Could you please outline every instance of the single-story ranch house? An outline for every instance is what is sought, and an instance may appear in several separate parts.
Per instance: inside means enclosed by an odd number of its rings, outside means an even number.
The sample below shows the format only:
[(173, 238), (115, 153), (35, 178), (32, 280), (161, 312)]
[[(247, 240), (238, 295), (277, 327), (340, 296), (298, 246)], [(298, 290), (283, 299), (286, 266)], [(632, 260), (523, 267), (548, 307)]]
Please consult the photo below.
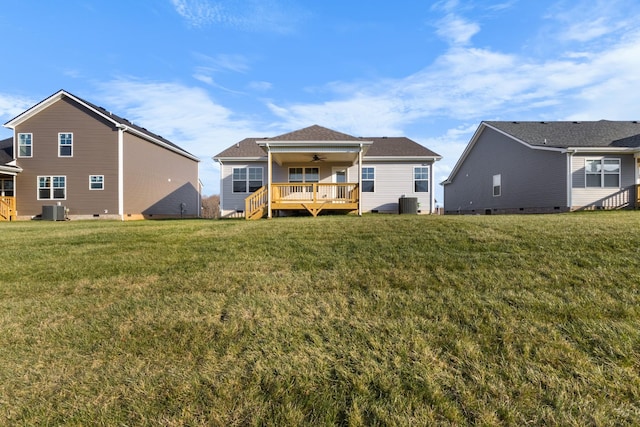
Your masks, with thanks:
[(579, 121), (530, 122), (486, 121), (481, 123), (446, 181), (444, 181), (444, 213), (474, 214), (545, 212), (558, 212), (589, 209), (618, 209), (638, 206), (638, 193), (640, 157), (640, 124), (636, 121), (602, 121)]
[(199, 217), (200, 213), (200, 189), (197, 158), (168, 140), (62, 89), (6, 123), (5, 127), (13, 129), (13, 137), (0, 142), (0, 220), (37, 218), (43, 216), (49, 219), (120, 219)]
[[(405, 200), (412, 200), (417, 207), (416, 213), (428, 214), (434, 212), (433, 165), (442, 156), (405, 137), (356, 137), (316, 125), (270, 138), (245, 138), (212, 158), (220, 164), (221, 176), (220, 206), (222, 217), (242, 215), (248, 219), (254, 219), (295, 212), (305, 212), (315, 216), (321, 212), (383, 212), (398, 213)], [(410, 202), (405, 208), (413, 208)]]

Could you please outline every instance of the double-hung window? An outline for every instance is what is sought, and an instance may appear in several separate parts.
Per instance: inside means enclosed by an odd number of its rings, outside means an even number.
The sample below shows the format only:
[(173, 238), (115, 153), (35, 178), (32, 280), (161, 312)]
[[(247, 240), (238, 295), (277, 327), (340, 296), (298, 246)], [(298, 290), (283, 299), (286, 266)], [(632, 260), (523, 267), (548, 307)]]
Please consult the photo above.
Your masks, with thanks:
[(18, 157), (32, 157), (33, 151), (32, 152), (33, 146), (32, 147), (33, 137), (31, 133), (18, 133)]
[(89, 180), (89, 189), (92, 190), (104, 190), (104, 175), (90, 175)]
[(591, 188), (620, 188), (620, 174), (621, 168), (620, 159), (604, 158), (599, 159), (586, 159), (585, 168), (585, 177), (586, 187)]
[(233, 193), (241, 193), (254, 192), (263, 186), (263, 167), (248, 167), (246, 168), (233, 168), (232, 178)]
[(38, 200), (62, 200), (66, 199), (66, 176), (38, 176)]
[(288, 174), (289, 183), (303, 183), (301, 182), (310, 183), (315, 183), (319, 182), (319, 168), (315, 167), (309, 167), (305, 168), (299, 167), (290, 167)]
[(429, 167), (414, 167), (414, 192), (429, 192)]
[(59, 157), (72, 157), (73, 153), (73, 133), (58, 133), (58, 143), (59, 151), (58, 153)]
[(375, 188), (375, 167), (362, 167), (362, 192), (374, 192)]

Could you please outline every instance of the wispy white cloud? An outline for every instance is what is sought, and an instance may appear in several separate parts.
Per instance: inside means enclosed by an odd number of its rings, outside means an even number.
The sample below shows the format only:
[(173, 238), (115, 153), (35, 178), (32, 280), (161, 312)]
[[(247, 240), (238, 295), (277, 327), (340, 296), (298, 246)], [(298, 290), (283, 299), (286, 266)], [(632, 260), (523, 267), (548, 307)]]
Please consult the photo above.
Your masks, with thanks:
[[(19, 95), (6, 94), (0, 93), (0, 113), (1, 125), (20, 114), (35, 104), (36, 101)], [(6, 133), (10, 133), (7, 129)]]
[(559, 40), (565, 42), (579, 42), (584, 43), (596, 40), (606, 41), (602, 37), (627, 30), (628, 28), (637, 26), (637, 1), (633, 0), (577, 0), (570, 3), (561, 2), (548, 13), (547, 19), (554, 23), (552, 32), (556, 32)]
[(299, 20), (303, 19), (304, 15), (298, 7), (283, 4), (281, 0), (244, 0), (240, 1), (226, 0), (171, 0), (176, 12), (193, 27), (205, 27), (211, 25), (220, 25), (245, 31), (264, 32), (289, 33), (294, 31)]
[(216, 79), (216, 75), (230, 72), (235, 73), (244, 73), (248, 72), (250, 68), (247, 58), (242, 55), (221, 54), (212, 56), (196, 53), (194, 55), (201, 65), (197, 66), (192, 77), (210, 86), (230, 92), (235, 93), (241, 92), (223, 86), (217, 83)]
[(436, 34), (449, 43), (453, 45), (466, 45), (470, 43), (472, 37), (480, 31), (480, 27), (477, 23), (469, 21), (462, 17), (454, 14), (448, 14), (436, 23)]

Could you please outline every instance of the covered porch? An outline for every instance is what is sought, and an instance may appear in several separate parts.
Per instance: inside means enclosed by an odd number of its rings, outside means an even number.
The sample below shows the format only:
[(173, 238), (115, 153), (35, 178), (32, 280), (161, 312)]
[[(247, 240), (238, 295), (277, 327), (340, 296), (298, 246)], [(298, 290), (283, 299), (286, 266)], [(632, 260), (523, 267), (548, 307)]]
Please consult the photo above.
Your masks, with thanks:
[(16, 211), (15, 186), (15, 176), (22, 170), (19, 168), (14, 166), (4, 165), (0, 167), (0, 221), (12, 221), (16, 219), (17, 211)]
[[(373, 142), (354, 138), (353, 140), (317, 141), (259, 141), (258, 143), (267, 154), (267, 183), (245, 199), (245, 219), (271, 218), (275, 213), (287, 211), (303, 211), (315, 216), (324, 211), (336, 211), (361, 214), (361, 179), (362, 159), (364, 154)], [(349, 177), (348, 169), (356, 165), (357, 176)]]
[[(307, 184), (271, 183), (271, 211), (307, 211), (314, 217), (324, 210), (352, 212), (359, 212), (359, 187), (357, 183), (317, 183)], [(265, 216), (270, 216), (268, 211), (269, 201), (269, 192), (267, 186), (263, 186), (247, 198), (245, 202), (245, 218), (250, 219), (259, 219)]]

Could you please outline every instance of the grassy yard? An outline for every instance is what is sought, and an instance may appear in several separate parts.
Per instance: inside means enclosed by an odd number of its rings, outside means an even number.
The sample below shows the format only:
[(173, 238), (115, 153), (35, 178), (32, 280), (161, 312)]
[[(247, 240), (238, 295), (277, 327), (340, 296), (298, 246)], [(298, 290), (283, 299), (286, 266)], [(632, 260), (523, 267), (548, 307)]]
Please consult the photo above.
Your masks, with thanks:
[(384, 215), (278, 219), (257, 221), (35, 222), (1, 223), (3, 258), (0, 277), (0, 425), (475, 425), (640, 425), (640, 212), (602, 212), (538, 216), (417, 217)]

